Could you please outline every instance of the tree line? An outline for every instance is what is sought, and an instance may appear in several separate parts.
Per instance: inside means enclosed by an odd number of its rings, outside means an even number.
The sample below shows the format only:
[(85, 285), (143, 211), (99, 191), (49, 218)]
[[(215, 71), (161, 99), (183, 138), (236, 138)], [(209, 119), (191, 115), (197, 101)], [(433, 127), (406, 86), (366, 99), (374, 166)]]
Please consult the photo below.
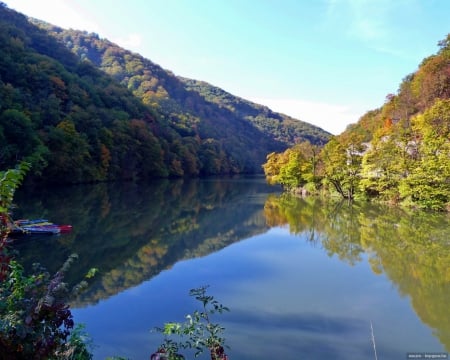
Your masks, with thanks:
[(333, 137), (323, 148), (307, 143), (298, 144), (282, 152), (274, 152), (269, 154), (263, 168), (269, 182), (282, 184), (287, 190), (301, 188), (305, 191), (323, 190), (337, 193), (344, 198), (351, 199), (357, 197), (436, 210), (450, 210), (450, 34), (446, 39), (438, 43), (440, 49), (436, 54), (424, 59), (416, 72), (404, 78), (397, 93), (387, 95), (385, 104), (379, 108), (368, 112), (355, 124), (349, 126), (342, 134)]
[[(330, 134), (305, 123), (300, 127), (295, 127), (279, 115), (254, 104), (247, 107), (245, 112), (225, 107), (201, 94), (200, 90), (191, 88), (182, 79), (139, 55), (121, 48), (96, 34), (59, 28), (35, 19), (29, 19), (1, 3), (0, 11), (0, 168), (12, 168), (18, 161), (25, 160), (33, 166), (26, 182), (51, 183), (76, 183), (131, 179), (141, 179), (260, 172), (265, 155), (272, 151), (280, 151), (293, 144), (293, 138), (307, 138), (313, 142), (324, 143)], [(275, 121), (280, 129), (275, 132), (256, 123), (253, 118), (263, 123)], [(293, 133), (288, 137), (281, 134)]]

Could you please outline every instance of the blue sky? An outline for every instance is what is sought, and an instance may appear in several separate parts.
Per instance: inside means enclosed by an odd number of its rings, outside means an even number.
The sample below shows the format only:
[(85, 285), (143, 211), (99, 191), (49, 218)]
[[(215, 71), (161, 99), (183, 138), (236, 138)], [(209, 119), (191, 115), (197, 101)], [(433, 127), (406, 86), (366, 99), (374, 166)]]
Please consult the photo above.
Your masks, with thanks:
[(450, 1), (446, 0), (126, 0), (3, 0), (9, 7), (25, 14), (62, 27), (93, 32), (143, 56), (178, 75), (208, 82), (240, 97), (266, 105), (275, 110), (316, 125), (335, 134), (341, 133), (348, 124), (356, 122), (366, 111), (382, 106), (387, 94), (396, 92), (403, 78), (416, 70), (422, 60), (438, 51), (437, 42), (450, 33)]

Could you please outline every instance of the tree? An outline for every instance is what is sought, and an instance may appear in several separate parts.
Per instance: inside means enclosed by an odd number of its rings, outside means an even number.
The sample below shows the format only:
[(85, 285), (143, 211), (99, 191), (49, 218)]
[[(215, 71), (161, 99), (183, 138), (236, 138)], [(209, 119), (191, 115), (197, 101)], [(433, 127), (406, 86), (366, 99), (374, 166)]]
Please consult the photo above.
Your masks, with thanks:
[(399, 187), (400, 182), (404, 179), (411, 170), (417, 154), (416, 144), (412, 137), (410, 128), (401, 121), (387, 129), (383, 127), (376, 131), (370, 144), (369, 148), (364, 154), (362, 160), (362, 167), (360, 187), (364, 193), (370, 197), (378, 197), (384, 200), (396, 203), (400, 200)]
[(280, 153), (272, 152), (266, 156), (267, 162), (262, 165), (266, 179), (269, 184), (273, 185), (278, 183), (278, 179), (280, 172), (282, 166), (287, 163), (287, 158), (284, 153)]
[(331, 184), (334, 188), (343, 198), (351, 200), (354, 198), (359, 186), (362, 156), (364, 147), (358, 135), (351, 134), (347, 136), (333, 137), (324, 147), (321, 153), (321, 157), (324, 165), (324, 184)]
[(90, 149), (86, 136), (80, 133), (76, 130), (75, 125), (69, 118), (59, 123), (55, 128), (51, 128), (48, 135), (48, 146), (51, 153), (49, 160), (49, 164), (46, 175), (53, 177), (53, 182), (63, 181), (69, 178), (72, 183), (93, 180), (92, 175), (93, 168), (89, 160), (91, 156), (89, 151)]
[(282, 153), (270, 153), (267, 157), (267, 162), (263, 166), (266, 178), (269, 184), (280, 184), (288, 190), (302, 187), (308, 183), (315, 185), (318, 179), (319, 147), (308, 142), (302, 142), (288, 149)]
[(13, 166), (22, 159), (33, 154), (40, 142), (29, 117), (22, 112), (15, 109), (9, 109), (0, 114), (0, 139), (1, 143), (0, 152), (0, 165), (7, 167)]
[(302, 165), (302, 176), (306, 183), (310, 183), (317, 184), (320, 180), (321, 163), (319, 155), (322, 148), (317, 145), (312, 144), (308, 141), (304, 141), (295, 146), (296, 149), (297, 147), (305, 159)]
[(277, 181), (285, 188), (289, 190), (302, 186), (305, 182), (303, 178), (302, 166), (305, 162), (305, 158), (300, 151), (294, 147), (289, 149), (285, 151), (285, 156), (287, 156), (287, 163), (281, 166)]
[(408, 176), (403, 179), (400, 185), (400, 192), (403, 197), (409, 198), (420, 206), (438, 210), (442, 210), (449, 206), (450, 202), (450, 100), (437, 100), (433, 106), (422, 114), (417, 116), (412, 119), (412, 123), (418, 143), (418, 159), (415, 163)]

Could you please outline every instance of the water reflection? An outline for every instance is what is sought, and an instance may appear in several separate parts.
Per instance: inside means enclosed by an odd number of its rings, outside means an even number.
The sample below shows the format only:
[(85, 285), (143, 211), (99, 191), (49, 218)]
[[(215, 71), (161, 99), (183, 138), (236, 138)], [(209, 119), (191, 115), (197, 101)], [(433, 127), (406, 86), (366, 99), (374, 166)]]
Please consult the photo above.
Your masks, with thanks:
[[(18, 193), (18, 204), (17, 217), (48, 218), (57, 223), (71, 223), (74, 228), (73, 232), (56, 237), (40, 237), (22, 239), (16, 243), (22, 259), (29, 268), (34, 261), (39, 261), (51, 271), (56, 271), (70, 253), (77, 253), (80, 257), (66, 278), (71, 284), (80, 281), (89, 268), (94, 267), (101, 271), (84, 293), (72, 305), (76, 307), (92, 304), (149, 279), (183, 259), (204, 256), (242, 239), (267, 231), (262, 209), (266, 194), (262, 189), (269, 189), (262, 178), (251, 181), (240, 181), (236, 179), (156, 181), (150, 184), (125, 183), (121, 184), (101, 184), (60, 188), (37, 193), (24, 192)], [(60, 199), (65, 199), (62, 207)]]
[(422, 321), (434, 329), (434, 333), (445, 346), (450, 351), (450, 232), (448, 214), (417, 212), (413, 211), (409, 212), (399, 208), (384, 207), (367, 204), (355, 204), (351, 205), (315, 199), (300, 199), (284, 194), (280, 196), (270, 196), (265, 205), (265, 215), (268, 223), (272, 226), (288, 226), (292, 234), (306, 233), (310, 243), (322, 246), (329, 256), (336, 256), (352, 265), (361, 260), (361, 254), (366, 253), (373, 272), (377, 274), (385, 273), (402, 296), (408, 296), (415, 311)]
[[(448, 214), (414, 212), (368, 204), (348, 204), (312, 198), (303, 199), (279, 193), (276, 189), (267, 187), (263, 179), (196, 180), (156, 181), (150, 184), (101, 184), (63, 188), (37, 192), (18, 192), (16, 217), (44, 217), (59, 223), (71, 223), (74, 227), (73, 232), (56, 237), (44, 237), (18, 241), (16, 245), (28, 267), (36, 260), (55, 272), (71, 252), (80, 255), (68, 277), (69, 282), (77, 283), (91, 267), (100, 268), (99, 274), (90, 284), (88, 290), (72, 303), (74, 308), (84, 308), (98, 320), (96, 336), (108, 332), (105, 346), (121, 341), (122, 331), (115, 338), (108, 325), (101, 329), (101, 312), (111, 321), (110, 308), (91, 310), (88, 306), (122, 293), (141, 284), (146, 294), (143, 303), (151, 302), (153, 306), (140, 305), (134, 321), (122, 320), (118, 329), (126, 322), (134, 324), (136, 334), (146, 333), (151, 324), (140, 324), (145, 319), (172, 320), (164, 311), (191, 311), (178, 306), (170, 306), (155, 293), (164, 292), (173, 303), (178, 298), (166, 284), (144, 284), (151, 278), (178, 278), (176, 285), (194, 282), (194, 286), (220, 281), (232, 310), (224, 325), (231, 329), (230, 342), (237, 347), (234, 358), (245, 359), (261, 358), (262, 349), (269, 344), (290, 359), (295, 354), (311, 354), (311, 358), (373, 358), (367, 338), (367, 319), (361, 317), (373, 303), (378, 304), (372, 318), (384, 323), (386, 328), (379, 345), (387, 357), (394, 345), (388, 342), (405, 341), (395, 349), (395, 356), (405, 353), (414, 341), (388, 335), (387, 330), (402, 328), (394, 319), (388, 320), (383, 315), (390, 303), (381, 305), (384, 289), (369, 289), (372, 284), (362, 265), (367, 259), (371, 267), (366, 272), (385, 275), (401, 296), (408, 297), (417, 316), (433, 330), (435, 336), (450, 352), (450, 231)], [(290, 234), (315, 252), (300, 249), (290, 252), (293, 242), (277, 235), (280, 228), (287, 228)], [(161, 273), (183, 260), (202, 257), (205, 272), (198, 274), (197, 264), (187, 262), (182, 264), (183, 271)], [(254, 334), (254, 348), (240, 352), (250, 340), (247, 334)], [(114, 304), (115, 318), (120, 319), (123, 304)], [(340, 263), (325, 262), (323, 253)], [(359, 297), (350, 304), (350, 299), (353, 290)], [(249, 237), (251, 241), (231, 245)], [(349, 347), (353, 346), (354, 356), (349, 356)], [(355, 314), (345, 311), (359, 307)], [(228, 252), (216, 253), (226, 247)]]

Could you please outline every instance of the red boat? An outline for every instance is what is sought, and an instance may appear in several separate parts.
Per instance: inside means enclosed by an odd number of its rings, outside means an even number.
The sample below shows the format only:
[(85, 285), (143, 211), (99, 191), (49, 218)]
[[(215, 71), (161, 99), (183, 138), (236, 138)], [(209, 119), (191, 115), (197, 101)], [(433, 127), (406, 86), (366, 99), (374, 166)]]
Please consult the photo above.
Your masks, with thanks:
[(45, 219), (36, 219), (34, 220), (24, 219), (14, 221), (15, 229), (13, 229), (13, 232), (27, 234), (53, 234), (66, 233), (72, 231), (72, 225), (61, 225), (52, 223)]

